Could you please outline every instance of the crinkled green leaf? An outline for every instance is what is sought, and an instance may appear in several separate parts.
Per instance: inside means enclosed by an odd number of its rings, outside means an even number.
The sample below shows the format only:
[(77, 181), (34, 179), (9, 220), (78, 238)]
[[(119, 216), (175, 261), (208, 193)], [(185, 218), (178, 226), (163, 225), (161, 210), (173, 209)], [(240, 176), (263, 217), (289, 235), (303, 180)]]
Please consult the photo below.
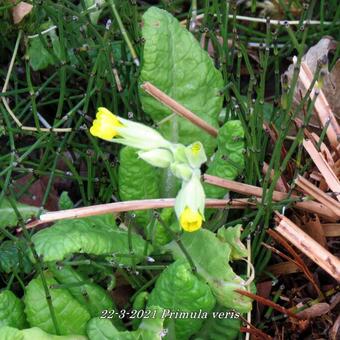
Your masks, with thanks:
[(60, 210), (64, 210), (73, 208), (74, 206), (74, 205), (70, 197), (69, 196), (67, 191), (63, 191), (60, 196), (59, 198), (58, 205)]
[[(86, 308), (75, 299), (67, 289), (63, 288), (54, 289), (50, 288), (49, 291), (55, 314), (61, 335), (69, 335), (73, 334), (86, 335), (86, 324), (92, 318)], [(33, 327), (38, 327), (48, 333), (56, 334), (55, 328), (52, 320), (47, 302), (45, 293), (42, 282), (40, 278), (37, 278), (30, 281), (26, 288), (24, 299), (25, 305), (25, 311), (29, 324)], [(52, 278), (50, 273), (45, 273), (46, 280), (49, 287), (58, 283)]]
[(231, 260), (235, 260), (247, 257), (247, 250), (244, 244), (240, 240), (242, 224), (238, 224), (237, 226), (225, 228), (225, 227), (220, 228), (217, 233), (217, 237), (222, 241), (228, 243), (231, 248), (230, 259)]
[[(235, 274), (229, 264), (231, 249), (228, 244), (219, 240), (213, 232), (205, 229), (201, 229), (193, 233), (184, 233), (181, 238), (183, 245), (192, 258), (197, 269), (197, 273), (208, 283), (218, 302), (225, 307), (236, 310), (242, 313), (251, 310), (251, 300), (234, 292), (235, 289), (241, 289), (245, 290), (244, 284), (245, 282), (242, 278)], [(186, 258), (181, 250), (174, 241), (165, 246), (165, 248), (171, 250), (175, 258)]]
[[(2, 199), (0, 202), (0, 228), (7, 227), (11, 227), (16, 226), (18, 222), (18, 218), (15, 212), (10, 203), (7, 199)], [(32, 217), (37, 215), (39, 208), (16, 202), (16, 206), (20, 214), (24, 220), (26, 220)]]
[[(199, 116), (214, 127), (218, 127), (218, 116), (222, 108), (223, 97), (218, 93), (223, 86), (222, 74), (215, 68), (212, 61), (207, 52), (202, 49), (199, 43), (192, 34), (185, 29), (170, 13), (156, 7), (151, 7), (143, 15), (142, 35), (145, 40), (144, 47), (140, 82), (149, 81), (174, 99)], [(216, 144), (215, 139), (185, 119), (176, 115), (160, 126), (160, 130), (167, 139), (180, 142), (187, 145), (198, 140), (202, 143), (208, 156), (212, 154)], [(144, 111), (150, 115), (154, 121), (158, 122), (171, 114), (171, 110), (141, 90), (140, 97)]]
[[(76, 270), (69, 266), (61, 267), (52, 264), (48, 267), (53, 274), (55, 279), (61, 284), (72, 284), (67, 289), (78, 302), (89, 311), (91, 317), (96, 317), (101, 316), (103, 310), (116, 310), (116, 306), (105, 290), (100, 286), (94, 283), (89, 282), (90, 279), (84, 275), (79, 274)], [(82, 284), (75, 287), (76, 282), (77, 283)], [(81, 283), (88, 282), (85, 284)]]
[[(84, 220), (66, 220), (60, 221), (50, 227), (37, 232), (32, 238), (34, 244), (37, 252), (42, 257), (45, 262), (53, 262), (62, 260), (66, 257), (74, 253), (86, 253), (96, 255), (114, 254), (116, 263), (131, 264), (131, 258), (124, 256), (129, 253), (128, 238), (128, 232), (102, 224), (97, 224), (89, 223)], [(133, 250), (136, 256), (136, 261), (143, 256), (145, 242), (141, 236), (134, 233), (131, 236)]]
[(0, 271), (8, 273), (16, 271), (17, 273), (21, 272), (28, 273), (32, 270), (32, 265), (28, 257), (26, 252), (27, 248), (27, 243), (22, 240), (18, 240), (14, 241), (12, 240), (3, 241), (0, 245)]
[(24, 305), (22, 301), (17, 297), (16, 297), (14, 293), (9, 290), (3, 290), (0, 294), (0, 327), (7, 326), (15, 327), (20, 329), (24, 328), (27, 324), (26, 319), (24, 312)]
[[(118, 175), (119, 183), (119, 194), (122, 201), (159, 198), (159, 170), (137, 157), (136, 149), (129, 147), (123, 147), (120, 152), (120, 163)], [(152, 210), (146, 210), (144, 211), (136, 211), (136, 221), (145, 227), (150, 221), (152, 217)]]
[[(189, 312), (201, 311), (209, 313), (215, 305), (216, 301), (208, 285), (195, 276), (192, 272), (189, 263), (183, 260), (178, 260), (166, 268), (160, 275), (156, 282), (155, 286), (148, 299), (148, 306), (156, 305), (172, 311)], [(203, 321), (199, 318), (192, 318), (188, 317), (175, 319), (175, 330), (177, 339), (187, 339), (201, 327)]]
[(49, 334), (37, 327), (29, 328), (30, 329), (19, 330), (15, 328), (9, 327), (4, 327), (0, 329), (0, 340), (87, 340), (87, 337), (79, 335), (60, 336), (54, 335)]
[[(198, 333), (193, 337), (193, 340), (233, 340), (237, 338), (240, 333), (241, 322), (240, 318), (236, 318), (236, 315), (234, 314), (234, 318), (228, 317), (227, 318), (223, 317), (219, 318), (220, 317), (215, 316), (215, 318), (211, 312), (208, 319), (204, 323), (202, 327)], [(216, 306), (213, 312), (218, 313), (225, 313), (230, 312), (220, 307), (221, 306)]]
[[(233, 120), (225, 123), (219, 130), (217, 141), (218, 145), (218, 149), (214, 156), (206, 172), (208, 174), (231, 180), (235, 179), (244, 169), (244, 131), (241, 122), (237, 120)], [(210, 198), (222, 198), (227, 193), (227, 189), (204, 183), (205, 195)]]
[[(136, 331), (125, 331), (121, 332), (117, 330), (113, 324), (107, 319), (93, 318), (88, 324), (87, 330), (87, 334), (90, 340), (161, 340), (162, 338), (163, 327), (162, 310), (158, 307), (153, 306), (149, 308), (153, 316), (149, 318), (144, 318)], [(153, 314), (154, 310), (156, 314)]]

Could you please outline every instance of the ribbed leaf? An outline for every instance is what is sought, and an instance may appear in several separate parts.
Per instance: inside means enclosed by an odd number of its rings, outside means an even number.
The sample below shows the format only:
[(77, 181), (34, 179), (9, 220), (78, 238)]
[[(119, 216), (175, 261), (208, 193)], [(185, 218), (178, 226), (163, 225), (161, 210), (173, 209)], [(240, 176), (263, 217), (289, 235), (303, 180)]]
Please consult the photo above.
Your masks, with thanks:
[[(85, 335), (86, 331), (86, 323), (90, 320), (91, 316), (84, 306), (79, 303), (71, 294), (67, 289), (62, 288), (54, 289), (50, 288), (51, 301), (54, 309), (61, 335), (69, 335), (74, 334)], [(52, 334), (56, 334), (56, 332), (51, 316), (42, 282), (40, 278), (37, 278), (30, 281), (26, 288), (24, 299), (25, 305), (25, 311), (29, 324), (33, 327), (38, 327), (47, 332)], [(52, 278), (50, 273), (45, 274), (48, 286), (57, 284), (57, 282)]]
[[(50, 262), (59, 261), (74, 253), (86, 253), (96, 255), (114, 254), (117, 262), (125, 264), (131, 264), (131, 259), (124, 256), (129, 253), (128, 240), (128, 232), (102, 224), (98, 224), (88, 223), (88, 221), (75, 219), (71, 220), (60, 221), (51, 227), (40, 231), (32, 237), (37, 253), (41, 256), (45, 262)], [(141, 257), (144, 250), (144, 241), (141, 236), (133, 233), (131, 236), (133, 249), (137, 259)]]
[(24, 312), (24, 305), (22, 301), (17, 297), (9, 290), (5, 290), (0, 293), (0, 327), (7, 326), (15, 327), (20, 329), (24, 328), (27, 324), (26, 319)]
[[(223, 97), (218, 93), (223, 86), (223, 80), (221, 74), (214, 66), (212, 61), (207, 52), (202, 49), (198, 41), (169, 13), (156, 7), (151, 7), (143, 15), (142, 35), (145, 41), (140, 82), (149, 81), (170, 96), (213, 126), (218, 127), (218, 115), (222, 108)], [(173, 141), (178, 141), (184, 144), (189, 144), (198, 140), (202, 142), (207, 154), (211, 155), (216, 145), (215, 139), (183, 118), (176, 116), (159, 126), (165, 137)], [(149, 114), (154, 121), (158, 122), (171, 114), (171, 110), (166, 107), (141, 90), (140, 97), (145, 112)]]

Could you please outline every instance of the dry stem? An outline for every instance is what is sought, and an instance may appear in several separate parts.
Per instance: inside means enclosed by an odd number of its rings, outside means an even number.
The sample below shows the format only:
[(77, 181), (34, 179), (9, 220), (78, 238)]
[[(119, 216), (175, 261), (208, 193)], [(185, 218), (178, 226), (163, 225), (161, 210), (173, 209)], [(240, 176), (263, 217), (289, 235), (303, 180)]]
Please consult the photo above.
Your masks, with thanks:
[(144, 82), (141, 86), (145, 91), (157, 100), (181, 116), (187, 119), (195, 125), (202, 129), (214, 137), (218, 136), (218, 129), (212, 126), (195, 114), (173, 99), (166, 94), (155, 86), (149, 82)]
[[(258, 197), (262, 197), (263, 193), (263, 189), (259, 187), (233, 181), (210, 175), (203, 175), (203, 180), (207, 183), (225, 188), (235, 192), (243, 194), (248, 196), (251, 195)], [(338, 219), (338, 216), (330, 209), (326, 206), (317, 202), (309, 201), (305, 201), (301, 202), (297, 202), (293, 203), (293, 207), (309, 212), (316, 213), (323, 217), (334, 221)], [(272, 197), (274, 201), (280, 201), (286, 199), (289, 195), (278, 191), (274, 191)], [(297, 196), (291, 195), (290, 198), (298, 198)]]
[[(175, 198), (165, 198), (163, 199), (135, 200), (130, 201), (110, 203), (78, 208), (45, 213), (41, 215), (39, 221), (34, 221), (27, 226), (29, 228), (45, 223), (65, 219), (76, 218), (80, 218), (89, 216), (100, 215), (109, 213), (151, 209), (155, 209), (173, 207), (175, 203)], [(235, 199), (231, 200), (217, 199), (206, 199), (206, 207), (213, 208), (226, 208), (241, 209), (254, 206), (254, 204), (245, 199)]]

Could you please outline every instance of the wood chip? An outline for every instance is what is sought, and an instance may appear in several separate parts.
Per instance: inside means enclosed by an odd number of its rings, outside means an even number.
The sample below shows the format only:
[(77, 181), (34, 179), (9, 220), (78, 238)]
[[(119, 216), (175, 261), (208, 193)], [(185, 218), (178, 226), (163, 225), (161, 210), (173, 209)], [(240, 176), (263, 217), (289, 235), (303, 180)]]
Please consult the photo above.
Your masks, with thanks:
[(304, 140), (303, 145), (306, 150), (311, 157), (313, 161), (323, 176), (330, 189), (335, 193), (338, 200), (340, 201), (340, 182), (339, 180), (332, 169), (327, 162), (321, 153), (317, 150), (312, 142), (308, 140)]
[(340, 203), (328, 195), (318, 188), (313, 184), (303, 177), (299, 175), (295, 182), (297, 186), (301, 188), (303, 191), (317, 200), (327, 207), (335, 213), (338, 219), (340, 218)]
[(331, 223), (327, 224), (322, 224), (322, 227), (324, 231), (324, 235), (327, 237), (336, 237), (340, 236), (340, 224), (338, 223)]
[(303, 231), (291, 221), (286, 217), (278, 213), (277, 214), (277, 220), (278, 224), (275, 230), (278, 232), (294, 245), (297, 248), (311, 259), (338, 281), (340, 281), (340, 260), (328, 251)]
[[(323, 92), (320, 88), (319, 90), (318, 88), (319, 94), (315, 102), (315, 109), (317, 113), (323, 127), (325, 127), (328, 125), (326, 132), (328, 139), (333, 147), (335, 148), (339, 145), (340, 132), (340, 128), (335, 117)], [(307, 90), (310, 86), (313, 79), (313, 75), (307, 63), (302, 62), (300, 71), (299, 78)], [(316, 89), (314, 85), (314, 89), (310, 92), (310, 97), (314, 99)]]

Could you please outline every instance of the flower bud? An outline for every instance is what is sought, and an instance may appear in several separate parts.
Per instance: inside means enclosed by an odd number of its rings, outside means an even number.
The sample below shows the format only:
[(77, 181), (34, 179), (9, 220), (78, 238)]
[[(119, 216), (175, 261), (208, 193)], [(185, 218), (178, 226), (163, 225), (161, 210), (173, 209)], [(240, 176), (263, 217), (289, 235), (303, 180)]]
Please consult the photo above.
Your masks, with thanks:
[(203, 145), (199, 142), (196, 142), (186, 147), (185, 152), (185, 153), (190, 165), (194, 168), (200, 168), (201, 165), (207, 161), (207, 158), (204, 149)]

